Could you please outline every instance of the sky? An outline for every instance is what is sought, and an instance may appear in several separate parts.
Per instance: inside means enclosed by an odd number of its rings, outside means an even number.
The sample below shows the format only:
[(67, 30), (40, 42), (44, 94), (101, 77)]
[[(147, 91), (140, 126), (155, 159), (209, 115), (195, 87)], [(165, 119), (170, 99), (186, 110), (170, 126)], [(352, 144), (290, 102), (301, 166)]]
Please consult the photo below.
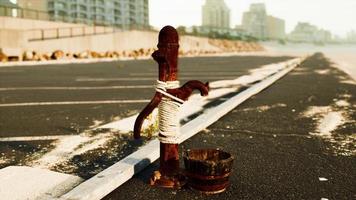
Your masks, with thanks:
[[(241, 24), (242, 17), (242, 13), (248, 10), (251, 3), (265, 3), (267, 12), (270, 15), (284, 19), (286, 22), (286, 32), (290, 33), (298, 22), (308, 22), (321, 28), (328, 30), (337, 35), (343, 37), (351, 30), (356, 30), (356, 0), (225, 0), (226, 3), (231, 10), (231, 27)], [(201, 8), (205, 1), (206, 0), (149, 0), (150, 18), (150, 24), (155, 27), (160, 28), (166, 25), (170, 25), (177, 26), (182, 25), (186, 26), (201, 25)]]
[[(328, 30), (337, 35), (343, 37), (352, 30), (356, 30), (356, 0), (225, 0), (226, 3), (231, 10), (231, 27), (241, 24), (242, 17), (242, 13), (248, 10), (251, 3), (266, 3), (267, 14), (284, 19), (286, 22), (286, 32), (290, 33), (298, 22), (308, 22), (321, 28)], [(149, 10), (150, 24), (156, 28), (160, 28), (166, 25), (170, 25), (177, 26), (181, 25), (186, 26), (201, 25), (201, 10), (202, 6), (205, 2), (205, 0), (149, 0)], [(16, 0), (11, 0), (9, 1), (16, 2)]]

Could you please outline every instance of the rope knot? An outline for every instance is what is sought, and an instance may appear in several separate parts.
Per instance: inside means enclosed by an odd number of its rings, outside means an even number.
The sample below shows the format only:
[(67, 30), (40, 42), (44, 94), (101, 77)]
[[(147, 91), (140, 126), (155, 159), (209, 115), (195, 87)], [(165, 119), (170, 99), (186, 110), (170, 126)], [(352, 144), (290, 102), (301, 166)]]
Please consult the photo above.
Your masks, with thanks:
[(168, 93), (167, 94), (167, 89), (175, 89), (179, 87), (179, 81), (169, 81), (165, 82), (158, 80), (157, 79), (156, 86), (156, 91), (164, 95), (165, 96), (170, 98), (182, 104), (184, 103), (184, 100), (178, 98)]
[(178, 115), (180, 106), (184, 103), (184, 101), (168, 93), (167, 94), (167, 89), (174, 89), (179, 87), (179, 81), (169, 81), (165, 82), (157, 80), (156, 87), (156, 91), (164, 95), (158, 107), (159, 117), (159, 138), (160, 142), (165, 143), (169, 143), (174, 144), (178, 143), (179, 127), (179, 120)]

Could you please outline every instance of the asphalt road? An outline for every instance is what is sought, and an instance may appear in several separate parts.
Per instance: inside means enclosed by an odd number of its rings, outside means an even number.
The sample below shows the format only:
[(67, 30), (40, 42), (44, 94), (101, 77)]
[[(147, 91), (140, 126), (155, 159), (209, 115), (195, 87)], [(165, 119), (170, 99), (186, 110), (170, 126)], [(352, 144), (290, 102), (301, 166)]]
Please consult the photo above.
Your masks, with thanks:
[[(0, 138), (25, 137), (31, 141), (0, 141), (0, 168), (10, 165), (29, 165), (29, 161), (53, 148), (56, 144), (54, 140), (32, 139), (30, 137), (40, 136), (76, 135), (84, 131), (112, 121), (118, 119), (127, 117), (139, 112), (147, 103), (153, 95), (153, 85), (158, 73), (157, 64), (150, 60), (136, 60), (132, 61), (124, 61), (84, 64), (37, 66), (21, 66), (0, 68)], [(189, 80), (195, 79), (203, 81), (210, 81), (232, 79), (247, 74), (249, 70), (268, 64), (286, 60), (291, 57), (270, 57), (236, 56), (234, 57), (216, 57), (184, 58), (180, 59), (180, 79), (182, 83)], [(51, 169), (53, 170), (76, 174), (86, 178), (90, 177), (135, 149), (130, 147), (125, 147), (124, 154), (119, 155), (114, 149), (120, 144), (113, 142), (111, 153), (117, 153), (106, 157), (94, 151), (88, 155), (78, 156), (72, 159), (69, 164), (65, 163)], [(120, 140), (138, 146), (129, 138), (123, 136)], [(75, 169), (68, 170), (67, 165), (75, 165)], [(140, 104), (135, 101), (144, 100)]]
[(220, 148), (233, 154), (235, 158), (232, 175), (230, 179), (231, 184), (227, 191), (217, 195), (207, 196), (185, 187), (179, 191), (150, 187), (148, 181), (153, 171), (158, 169), (158, 162), (153, 164), (108, 195), (104, 200), (131, 199), (253, 199), (330, 199), (347, 200), (356, 199), (356, 94), (356, 87), (354, 81), (344, 73), (337, 69), (331, 67), (331, 63), (320, 54), (316, 54), (305, 61), (302, 65), (268, 88), (242, 104), (207, 129), (189, 139), (181, 145), (181, 152), (190, 148)]
[[(93, 125), (95, 120), (99, 121), (103, 124), (112, 121), (116, 116), (124, 117), (140, 110), (145, 103), (119, 104), (121, 103), (104, 104), (99, 101), (116, 100), (148, 100), (152, 97), (153, 89), (139, 87), (141, 86), (152, 87), (158, 74), (157, 64), (150, 60), (140, 60), (136, 61), (123, 61), (104, 63), (60, 65), (44, 66), (28, 66), (22, 67), (0, 68), (0, 137), (75, 134), (84, 130)], [(248, 70), (270, 63), (286, 60), (287, 57), (211, 57), (206, 58), (186, 58), (180, 59), (180, 79), (184, 82), (191, 79), (197, 79), (203, 81), (210, 81), (235, 78), (242, 75), (247, 74)], [(40, 102), (71, 102), (67, 105), (22, 105), (28, 103), (38, 103)], [(76, 105), (82, 101), (96, 101), (99, 103), (93, 104)], [(113, 88), (113, 87), (131, 86), (133, 88)]]

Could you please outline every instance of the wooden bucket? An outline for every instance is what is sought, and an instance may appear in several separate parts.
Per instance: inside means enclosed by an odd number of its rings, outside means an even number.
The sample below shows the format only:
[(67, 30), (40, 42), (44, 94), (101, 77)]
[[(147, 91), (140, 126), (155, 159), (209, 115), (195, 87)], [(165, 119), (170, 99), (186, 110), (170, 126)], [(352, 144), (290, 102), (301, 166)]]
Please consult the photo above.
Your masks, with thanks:
[(184, 160), (185, 170), (186, 175), (188, 178), (188, 182), (189, 186), (204, 193), (209, 194), (216, 194), (225, 191), (229, 184), (229, 177), (232, 170), (233, 160), (234, 159), (232, 155), (219, 149), (192, 149), (186, 151), (183, 156)]

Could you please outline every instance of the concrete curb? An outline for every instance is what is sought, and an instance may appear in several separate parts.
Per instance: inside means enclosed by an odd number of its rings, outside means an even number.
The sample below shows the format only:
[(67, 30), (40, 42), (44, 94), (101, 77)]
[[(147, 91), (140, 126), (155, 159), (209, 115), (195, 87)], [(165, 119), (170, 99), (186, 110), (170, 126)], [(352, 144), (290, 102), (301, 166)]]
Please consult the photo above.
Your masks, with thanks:
[[(63, 200), (96, 200), (101, 199), (131, 178), (134, 175), (159, 158), (159, 143), (158, 138), (149, 142), (137, 151), (131, 154), (115, 164), (86, 181), (82, 183), (69, 192), (59, 198)], [(179, 139), (180, 143), (186, 140), (212, 124), (240, 104), (252, 96), (260, 92), (288, 73), (300, 64), (305, 58), (296, 58), (285, 63), (286, 67), (283, 69), (255, 84), (249, 88), (233, 97), (220, 105), (208, 110), (198, 117), (184, 125), (181, 129), (182, 134)]]
[(10, 166), (0, 170), (0, 199), (5, 200), (18, 200), (25, 199), (29, 200), (52, 199), (57, 197), (66, 192), (70, 191), (74, 187), (83, 181), (83, 179), (79, 177), (71, 175), (55, 172), (45, 169), (41, 169), (29, 167), (21, 166)]

